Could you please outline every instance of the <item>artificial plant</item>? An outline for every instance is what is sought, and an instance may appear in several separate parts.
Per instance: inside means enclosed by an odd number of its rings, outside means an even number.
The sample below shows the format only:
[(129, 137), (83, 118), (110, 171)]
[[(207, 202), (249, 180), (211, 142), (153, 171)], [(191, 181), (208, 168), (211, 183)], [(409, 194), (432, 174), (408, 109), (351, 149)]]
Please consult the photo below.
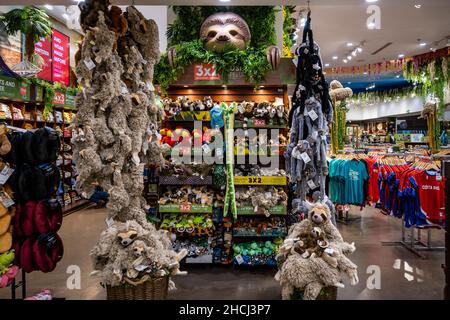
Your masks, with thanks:
[(17, 8), (1, 15), (0, 16), (0, 23), (2, 23), (4, 29), (8, 35), (13, 35), (20, 31), (25, 37), (25, 55), (27, 60), (31, 62), (35, 57), (35, 44), (43, 37), (48, 37), (52, 32), (51, 24), (49, 16), (45, 12), (44, 10), (31, 6), (26, 6), (22, 8)]
[(282, 56), (289, 58), (293, 57), (292, 51), (291, 49), (294, 45), (294, 36), (296, 20), (293, 16), (296, 6), (283, 6), (283, 43)]
[[(206, 6), (202, 7), (194, 6), (189, 7), (183, 6), (174, 6), (173, 9), (177, 17), (167, 30), (168, 46), (175, 49), (176, 55), (171, 63), (171, 50), (161, 58), (160, 62), (155, 67), (155, 80), (164, 92), (192, 62), (213, 64), (225, 83), (228, 81), (229, 75), (233, 70), (240, 70), (248, 82), (257, 85), (263, 81), (266, 74), (271, 69), (271, 65), (267, 59), (267, 49), (276, 44), (275, 23), (275, 7), (263, 6), (250, 7), (244, 6), (229, 7), (215, 6)], [(227, 11), (235, 13), (242, 17), (247, 23), (251, 33), (251, 40), (246, 50), (241, 50), (231, 47), (227, 48), (222, 52), (213, 52), (205, 49), (199, 35), (202, 23), (208, 17), (213, 14)]]

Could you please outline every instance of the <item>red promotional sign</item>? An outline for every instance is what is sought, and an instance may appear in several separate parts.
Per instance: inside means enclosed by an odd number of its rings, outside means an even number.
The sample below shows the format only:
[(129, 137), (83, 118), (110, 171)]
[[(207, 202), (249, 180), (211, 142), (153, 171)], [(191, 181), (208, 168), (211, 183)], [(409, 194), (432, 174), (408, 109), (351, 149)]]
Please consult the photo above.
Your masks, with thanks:
[(217, 74), (215, 66), (214, 66), (210, 64), (198, 64), (194, 66), (194, 80), (208, 81), (209, 80), (220, 80), (221, 78), (219, 74)]
[(64, 105), (65, 103), (65, 95), (63, 93), (59, 92), (55, 92), (55, 94), (53, 100), (53, 104), (56, 105)]
[(37, 77), (44, 80), (50, 81), (52, 80), (51, 47), (51, 41), (50, 37), (46, 37), (48, 38), (40, 38), (40, 39), (35, 45), (35, 52), (41, 56), (44, 62), (42, 69), (37, 75)]
[(69, 58), (70, 52), (70, 38), (56, 30), (53, 30), (52, 39), (52, 54), (53, 58), (52, 69), (52, 79), (54, 82), (58, 82), (68, 86), (70, 78), (69, 72), (70, 66)]

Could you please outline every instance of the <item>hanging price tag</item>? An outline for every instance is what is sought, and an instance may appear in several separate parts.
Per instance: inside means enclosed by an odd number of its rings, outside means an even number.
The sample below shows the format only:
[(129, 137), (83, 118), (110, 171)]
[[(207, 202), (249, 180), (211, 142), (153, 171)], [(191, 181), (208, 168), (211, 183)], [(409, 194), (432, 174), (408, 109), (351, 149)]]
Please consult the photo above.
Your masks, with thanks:
[(108, 218), (105, 220), (107, 226), (110, 227), (113, 225), (114, 221), (112, 217)]
[(204, 144), (202, 147), (202, 148), (204, 152), (204, 153), (208, 154), (211, 153), (211, 149), (208, 144)]
[(4, 191), (0, 191), (0, 201), (6, 209), (7, 208), (11, 206), (14, 205), (14, 202), (8, 194)]
[(307, 181), (307, 184), (310, 189), (315, 189), (316, 187), (315, 183), (311, 180)]
[(217, 150), (216, 148), (216, 156), (218, 157), (222, 157), (223, 156), (223, 152), (222, 148), (218, 148)]
[(300, 156), (305, 163), (307, 163), (311, 161), (311, 159), (307, 153), (305, 152), (304, 152), (300, 154)]
[(312, 121), (315, 121), (318, 117), (317, 113), (313, 110), (310, 110), (308, 113), (308, 114)]
[(6, 164), (4, 168), (0, 173), (0, 185), (1, 185), (5, 184), (14, 171), (15, 170), (11, 168), (7, 165)]
[(128, 88), (126, 86), (122, 86), (121, 89), (121, 94), (128, 94), (129, 92)]
[(155, 90), (155, 89), (154, 85), (150, 82), (148, 82), (147, 86), (149, 90), (150, 91), (154, 92)]
[(89, 58), (87, 59), (85, 59), (84, 62), (85, 66), (90, 70), (92, 70), (96, 66), (94, 62)]
[(236, 256), (235, 257), (235, 258), (238, 264), (243, 264), (245, 262), (241, 255), (240, 254)]

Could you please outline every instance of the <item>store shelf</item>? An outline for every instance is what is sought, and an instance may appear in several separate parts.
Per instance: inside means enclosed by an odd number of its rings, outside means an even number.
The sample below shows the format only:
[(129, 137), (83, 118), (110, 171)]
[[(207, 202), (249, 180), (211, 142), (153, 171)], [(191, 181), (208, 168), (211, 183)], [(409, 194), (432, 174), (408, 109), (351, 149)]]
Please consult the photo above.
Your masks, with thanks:
[(162, 213), (179, 213), (177, 212), (184, 213), (212, 213), (212, 206), (205, 205), (191, 204), (187, 204), (189, 203), (185, 204), (169, 204), (159, 205), (159, 212)]
[[(264, 216), (262, 215), (254, 212), (254, 207), (252, 206), (243, 206), (237, 209), (237, 214), (240, 215), (247, 215)], [(269, 211), (271, 215), (286, 215), (287, 213), (287, 207), (285, 206), (280, 205), (272, 207), (267, 211)]]
[(285, 231), (284, 233), (276, 235), (241, 235), (233, 233), (233, 238), (240, 239), (258, 238), (281, 238), (286, 237), (287, 233)]
[(207, 176), (202, 178), (199, 176), (192, 176), (183, 178), (174, 176), (159, 176), (159, 184), (162, 185), (212, 185), (212, 176)]
[(189, 264), (209, 264), (213, 263), (213, 255), (211, 254), (206, 254), (196, 257), (186, 257), (186, 258), (185, 262)]
[(287, 177), (285, 176), (234, 176), (234, 184), (237, 185), (276, 185), (278, 186), (283, 185), (287, 185)]
[(178, 237), (202, 237), (206, 236), (210, 237), (213, 236), (214, 232), (214, 228), (193, 227), (189, 227), (191, 228), (162, 228), (160, 229), (166, 230), (174, 234)]

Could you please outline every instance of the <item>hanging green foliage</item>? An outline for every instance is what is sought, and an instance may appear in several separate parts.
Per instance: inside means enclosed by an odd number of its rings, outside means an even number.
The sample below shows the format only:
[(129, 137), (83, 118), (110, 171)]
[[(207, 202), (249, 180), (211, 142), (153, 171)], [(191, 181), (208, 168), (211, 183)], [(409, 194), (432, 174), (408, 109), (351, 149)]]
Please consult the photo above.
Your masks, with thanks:
[(445, 108), (444, 91), (449, 82), (450, 76), (450, 57), (437, 57), (436, 59), (419, 64), (413, 60), (409, 60), (404, 66), (403, 74), (405, 79), (411, 80), (416, 84), (421, 84), (424, 96), (431, 96), (439, 99), (439, 117), (441, 117)]
[[(206, 63), (214, 65), (225, 83), (227, 82), (231, 71), (238, 70), (244, 74), (246, 81), (256, 86), (262, 82), (266, 74), (271, 68), (266, 56), (266, 49), (271, 45), (276, 45), (275, 20), (276, 7), (262, 6), (251, 7), (247, 6), (226, 7), (222, 6), (206, 6), (202, 7), (172, 6), (177, 17), (167, 30), (167, 35), (169, 47), (175, 47), (176, 52), (175, 67), (170, 66), (167, 54), (163, 55), (159, 63), (155, 67), (155, 82), (160, 85), (163, 92), (184, 72), (185, 68), (194, 63)], [(214, 13), (227, 11), (239, 14), (247, 23), (251, 33), (251, 41), (246, 50), (241, 50), (231, 47), (225, 48), (224, 52), (213, 52), (205, 49), (202, 42), (199, 38), (199, 31), (204, 20)]]
[(289, 58), (293, 57), (291, 50), (294, 44), (294, 37), (296, 20), (293, 16), (296, 6), (283, 6), (283, 45), (282, 56)]
[(339, 150), (343, 150), (345, 145), (346, 125), (346, 115), (349, 110), (347, 107), (347, 104), (345, 100), (342, 100), (336, 108), (336, 115), (337, 119), (335, 120), (337, 125), (338, 149)]
[(415, 86), (397, 89), (386, 90), (382, 91), (366, 92), (359, 93), (352, 96), (349, 100), (350, 103), (356, 105), (368, 105), (380, 103), (386, 103), (394, 101), (398, 101), (402, 99), (409, 98), (417, 96), (424, 96), (425, 90), (423, 85), (415, 85)]

